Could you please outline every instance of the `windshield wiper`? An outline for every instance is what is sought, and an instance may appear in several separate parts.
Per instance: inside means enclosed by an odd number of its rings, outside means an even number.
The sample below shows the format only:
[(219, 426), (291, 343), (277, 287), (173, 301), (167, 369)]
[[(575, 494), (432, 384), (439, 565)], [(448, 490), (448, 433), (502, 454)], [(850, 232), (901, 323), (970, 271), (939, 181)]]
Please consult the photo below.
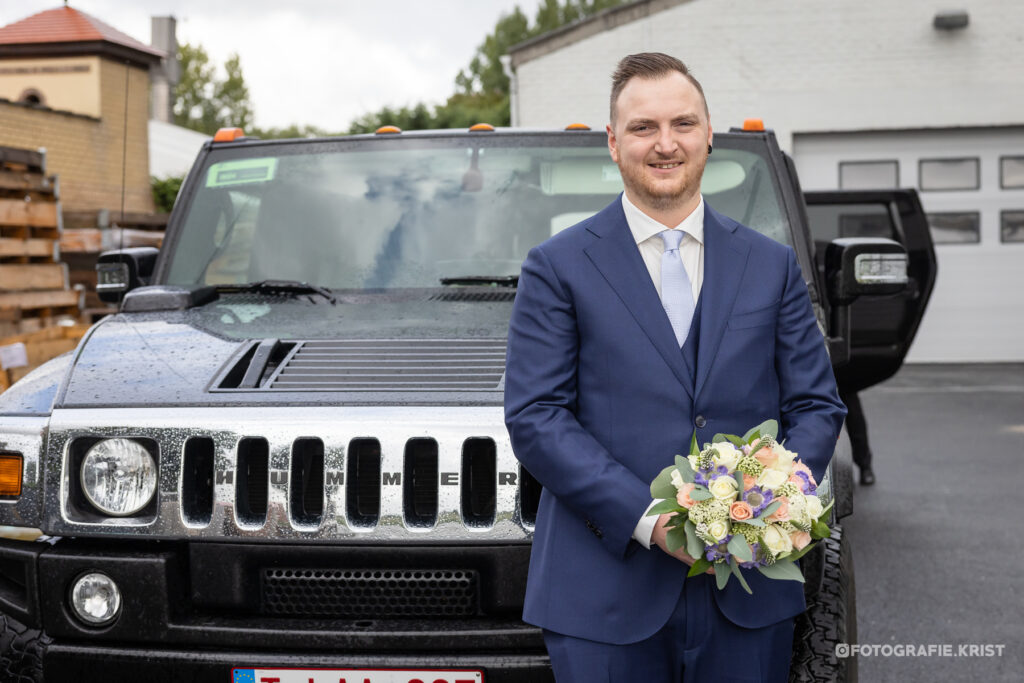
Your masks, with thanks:
[(484, 285), (510, 287), (517, 287), (519, 279), (518, 275), (499, 276), (497, 275), (467, 275), (469, 276), (449, 277), (440, 278), (440, 284), (447, 286), (463, 286)]
[(269, 279), (256, 282), (237, 284), (220, 284), (215, 286), (218, 292), (247, 292), (295, 294), (316, 294), (321, 296), (332, 304), (336, 304), (336, 298), (330, 289), (304, 282), (289, 280), (277, 280)]

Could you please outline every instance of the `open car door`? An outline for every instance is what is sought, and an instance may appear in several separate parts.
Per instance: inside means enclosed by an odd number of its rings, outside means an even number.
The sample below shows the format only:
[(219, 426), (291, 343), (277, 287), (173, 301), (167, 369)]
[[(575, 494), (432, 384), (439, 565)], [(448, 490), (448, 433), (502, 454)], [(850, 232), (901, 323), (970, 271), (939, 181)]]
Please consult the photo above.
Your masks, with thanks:
[(834, 191), (805, 192), (809, 223), (815, 246), (815, 261), (822, 283), (824, 279), (825, 250), (831, 240), (843, 237), (879, 237), (897, 241), (905, 247), (908, 257), (908, 284), (904, 291), (893, 295), (859, 297), (851, 306), (849, 361), (834, 370), (841, 392), (859, 391), (881, 382), (895, 374), (902, 364), (922, 319), (935, 282), (937, 265), (934, 247), (926, 217), (915, 189), (894, 190)]

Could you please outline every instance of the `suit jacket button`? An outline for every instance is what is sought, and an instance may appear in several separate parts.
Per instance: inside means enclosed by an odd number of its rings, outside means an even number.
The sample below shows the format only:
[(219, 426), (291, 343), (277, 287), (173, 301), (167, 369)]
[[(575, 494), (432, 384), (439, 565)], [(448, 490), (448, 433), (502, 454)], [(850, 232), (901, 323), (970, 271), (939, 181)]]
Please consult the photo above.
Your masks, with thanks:
[(706, 426), (706, 420), (704, 416), (698, 415), (695, 419), (695, 424), (697, 428), (702, 428)]

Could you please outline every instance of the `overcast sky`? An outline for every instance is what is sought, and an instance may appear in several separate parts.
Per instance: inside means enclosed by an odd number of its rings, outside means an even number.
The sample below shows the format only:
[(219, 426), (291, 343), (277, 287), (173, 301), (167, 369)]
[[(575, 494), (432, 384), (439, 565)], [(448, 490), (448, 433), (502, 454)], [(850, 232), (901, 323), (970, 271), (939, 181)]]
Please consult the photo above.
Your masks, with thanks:
[[(149, 45), (151, 37), (150, 16), (175, 16), (178, 42), (200, 43), (219, 65), (232, 52), (238, 53), (254, 107), (256, 124), (264, 128), (309, 123), (331, 131), (344, 131), (353, 118), (386, 105), (404, 105), (422, 101), (439, 104), (454, 92), (454, 75), (468, 64), (477, 47), (494, 26), (500, 15), (519, 5), (532, 21), (539, 0), (169, 0), (71, 0), (70, 5)], [(0, 26), (42, 11), (62, 6), (61, 0), (1, 0)]]

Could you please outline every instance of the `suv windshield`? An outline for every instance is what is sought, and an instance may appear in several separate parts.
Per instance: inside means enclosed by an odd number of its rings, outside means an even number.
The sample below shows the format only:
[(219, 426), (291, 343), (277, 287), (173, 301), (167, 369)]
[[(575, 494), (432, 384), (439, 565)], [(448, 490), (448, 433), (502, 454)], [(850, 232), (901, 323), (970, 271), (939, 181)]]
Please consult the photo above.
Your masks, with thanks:
[[(203, 169), (184, 224), (170, 250), (166, 283), (180, 285), (235, 284), (274, 280), (290, 280), (344, 290), (429, 288), (470, 284), (513, 284), (529, 248), (602, 209), (623, 189), (618, 169), (609, 157), (603, 134), (491, 134), (357, 138), (297, 143), (251, 143), (211, 152)], [(709, 205), (785, 243), (789, 234), (766, 158), (716, 138), (714, 154), (709, 161), (702, 188)]]

